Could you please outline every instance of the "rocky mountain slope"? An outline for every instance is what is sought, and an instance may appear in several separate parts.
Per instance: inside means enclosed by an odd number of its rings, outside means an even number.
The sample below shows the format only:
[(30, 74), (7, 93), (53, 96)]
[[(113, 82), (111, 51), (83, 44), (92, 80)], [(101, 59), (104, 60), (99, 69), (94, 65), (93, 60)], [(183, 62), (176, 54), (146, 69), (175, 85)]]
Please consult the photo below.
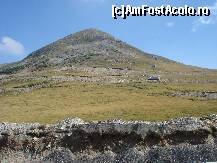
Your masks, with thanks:
[(198, 162), (217, 161), (217, 115), (212, 115), (201, 118), (195, 118), (191, 117), (187, 118), (181, 118), (163, 122), (123, 121), (119, 120), (95, 122), (85, 122), (78, 118), (72, 119), (67, 119), (55, 125), (29, 124), (1, 123), (0, 126), (0, 160), (4, 162), (25, 162), (40, 161), (44, 162), (48, 161), (55, 162), (105, 162), (109, 163), (116, 162), (171, 162)]
[[(28, 57), (19, 62), (4, 65), (0, 65), (0, 121), (27, 122), (38, 122), (47, 123), (56, 122), (69, 116), (75, 116), (87, 120), (103, 120), (117, 118), (122, 118), (126, 120), (167, 120), (174, 117), (193, 116), (200, 116), (217, 113), (217, 71), (205, 69), (184, 65), (159, 56), (148, 54), (123, 42), (104, 32), (94, 29), (89, 29), (68, 36), (38, 50), (29, 55)], [(157, 78), (161, 80), (153, 81), (147, 80), (151, 77)]]
[(31, 54), (26, 58), (20, 62), (14, 63), (0, 67), (0, 73), (15, 73), (24, 70), (29, 70), (33, 71), (38, 70), (42, 70), (48, 68), (72, 66), (105, 67), (129, 69), (136, 69), (140, 68), (148, 70), (156, 69), (162, 71), (197, 71), (201, 69), (181, 64), (162, 57), (145, 53), (140, 50), (125, 43), (102, 31), (94, 29), (88, 29), (68, 36), (55, 42), (36, 51)]

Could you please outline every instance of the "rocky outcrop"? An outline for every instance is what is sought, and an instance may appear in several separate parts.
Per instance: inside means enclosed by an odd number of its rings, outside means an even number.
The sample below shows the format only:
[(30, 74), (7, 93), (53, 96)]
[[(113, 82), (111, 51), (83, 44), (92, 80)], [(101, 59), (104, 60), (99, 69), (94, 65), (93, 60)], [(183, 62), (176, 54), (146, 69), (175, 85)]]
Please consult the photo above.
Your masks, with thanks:
[(171, 94), (172, 96), (185, 97), (194, 97), (205, 98), (211, 100), (216, 100), (217, 98), (217, 92), (213, 91), (209, 91), (205, 92), (178, 92)]
[(79, 118), (71, 119), (67, 119), (55, 125), (29, 124), (1, 123), (0, 126), (0, 160), (3, 162), (30, 162), (34, 161), (41, 162), (122, 162), (188, 162), (199, 161), (204, 162), (217, 160), (217, 115), (212, 115), (201, 118), (181, 118), (163, 122), (153, 122), (131, 121), (128, 122), (119, 120), (92, 122), (85, 122)]

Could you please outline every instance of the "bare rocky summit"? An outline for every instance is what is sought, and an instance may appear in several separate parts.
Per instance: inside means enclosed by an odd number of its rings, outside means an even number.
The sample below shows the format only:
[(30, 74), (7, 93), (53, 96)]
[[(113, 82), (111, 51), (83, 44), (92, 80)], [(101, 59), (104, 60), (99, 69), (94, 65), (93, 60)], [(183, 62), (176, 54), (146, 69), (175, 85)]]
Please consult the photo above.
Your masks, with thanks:
[(168, 69), (170, 64), (177, 67), (181, 66), (185, 69), (192, 69), (192, 67), (184, 65), (156, 55), (146, 53), (122, 41), (117, 39), (109, 34), (96, 29), (88, 29), (65, 37), (42, 48), (32, 53), (27, 57), (21, 61), (15, 63), (7, 64), (0, 66), (0, 74), (8, 74), (15, 73), (26, 70), (27, 71), (32, 71), (57, 68), (61, 68), (67, 66), (73, 66), (80, 67), (78, 66), (95, 67), (101, 67), (105, 68), (110, 67), (123, 69), (127, 69), (144, 68), (147, 70), (152, 70), (154, 69), (163, 71), (172, 70)]
[(211, 115), (206, 117), (198, 118), (191, 117), (187, 118), (181, 118), (163, 122), (122, 121), (120, 120), (115, 120), (95, 122), (85, 122), (79, 118), (71, 119), (67, 119), (57, 124), (52, 125), (32, 124), (0, 123), (0, 160), (3, 162), (58, 162), (106, 162), (110, 163), (117, 162), (173, 162), (198, 162), (217, 161), (217, 115)]
[[(128, 78), (135, 79), (135, 76), (142, 78), (148, 79), (148, 77), (156, 76), (160, 76), (162, 82), (179, 83), (217, 83), (216, 77), (217, 71), (187, 65), (153, 54), (149, 54), (118, 39), (109, 34), (97, 29), (88, 29), (69, 35), (29, 54), (26, 58), (18, 62), (8, 64), (0, 65), (0, 82), (5, 79), (1, 79), (7, 74), (11, 79), (20, 74), (34, 76), (33, 74), (44, 71), (44, 74), (49, 74), (49, 70), (54, 72), (65, 69), (69, 71), (77, 69), (77, 70), (86, 69), (97, 71), (100, 70), (100, 72), (93, 75), (98, 75), (105, 77), (113, 74), (112, 79), (95, 79), (76, 78), (63, 80), (72, 81), (72, 80), (79, 81), (113, 81), (110, 83), (122, 83), (122, 79), (114, 78), (114, 71), (117, 71), (128, 82)], [(110, 74), (107, 73), (111, 70)]]

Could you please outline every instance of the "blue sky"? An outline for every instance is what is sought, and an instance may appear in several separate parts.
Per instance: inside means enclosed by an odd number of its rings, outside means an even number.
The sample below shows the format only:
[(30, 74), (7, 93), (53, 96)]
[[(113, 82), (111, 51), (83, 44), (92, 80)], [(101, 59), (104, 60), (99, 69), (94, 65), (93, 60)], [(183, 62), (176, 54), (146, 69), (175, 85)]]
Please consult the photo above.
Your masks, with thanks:
[[(217, 0), (202, 0), (198, 1), (180, 0), (163, 0), (161, 1), (155, 0), (71, 0), (0, 0), (0, 63), (6, 63), (16, 61), (22, 59), (32, 52), (52, 42), (69, 34), (88, 28), (97, 28), (106, 32), (110, 33), (116, 37), (137, 47), (147, 52), (159, 55), (187, 64), (217, 69)], [(114, 5), (128, 4), (137, 6), (145, 4), (152, 6), (159, 6), (169, 4), (177, 7), (187, 5), (196, 7), (201, 6), (208, 6), (213, 9), (212, 16), (202, 20), (198, 17), (129, 17), (125, 20), (120, 19), (116, 20), (112, 19), (111, 6)]]

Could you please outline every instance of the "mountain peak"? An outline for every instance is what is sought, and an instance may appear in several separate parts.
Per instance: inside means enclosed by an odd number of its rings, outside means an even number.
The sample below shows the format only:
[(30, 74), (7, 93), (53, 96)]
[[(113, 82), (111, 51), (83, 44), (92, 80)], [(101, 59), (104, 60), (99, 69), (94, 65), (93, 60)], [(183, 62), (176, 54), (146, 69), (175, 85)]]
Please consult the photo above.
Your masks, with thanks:
[(86, 29), (76, 33), (70, 35), (62, 39), (62, 40), (66, 40), (69, 41), (71, 39), (76, 40), (80, 42), (81, 41), (88, 41), (86, 42), (98, 41), (106, 39), (113, 39), (115, 38), (111, 35), (107, 33), (97, 29), (93, 28), (88, 28), (90, 29)]
[(102, 35), (109, 35), (109, 34), (100, 30), (96, 28), (87, 28), (89, 29), (85, 29), (79, 32), (75, 33), (76, 34), (80, 33), (81, 35), (81, 33), (88, 34)]
[(166, 71), (170, 70), (172, 66), (186, 68), (186, 66), (175, 63), (165, 58), (148, 54), (128, 44), (117, 39), (111, 35), (107, 33), (97, 29), (93, 28), (89, 28), (81, 31), (74, 34), (69, 35), (63, 38), (32, 53), (26, 58), (18, 63), (14, 64), (12, 71), (9, 65), (4, 67), (4, 69), (8, 67), (10, 73), (19, 71), (27, 68), (33, 70), (42, 70), (48, 68), (71, 66), (80, 67), (80, 66), (93, 67), (107, 67), (125, 69), (131, 68), (140, 69), (151, 70), (158, 71), (156, 70)]
[(83, 30), (79, 32), (76, 33), (88, 32), (86, 33), (106, 33), (96, 28), (88, 28)]

